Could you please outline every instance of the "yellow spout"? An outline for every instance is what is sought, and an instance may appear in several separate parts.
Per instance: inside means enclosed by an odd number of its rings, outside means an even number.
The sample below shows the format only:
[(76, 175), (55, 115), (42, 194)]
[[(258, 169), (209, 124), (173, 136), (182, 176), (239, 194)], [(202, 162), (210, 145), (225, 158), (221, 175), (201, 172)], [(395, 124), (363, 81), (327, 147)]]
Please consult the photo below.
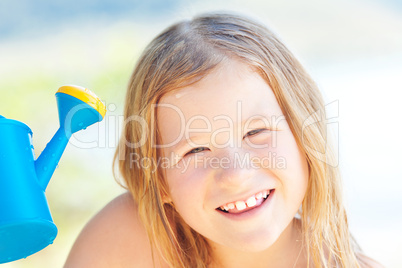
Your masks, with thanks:
[(71, 85), (67, 85), (60, 87), (57, 92), (58, 93), (64, 93), (74, 97), (86, 103), (99, 112), (103, 119), (104, 117), (106, 112), (106, 108), (104, 104), (101, 101), (94, 93), (87, 89), (79, 86)]

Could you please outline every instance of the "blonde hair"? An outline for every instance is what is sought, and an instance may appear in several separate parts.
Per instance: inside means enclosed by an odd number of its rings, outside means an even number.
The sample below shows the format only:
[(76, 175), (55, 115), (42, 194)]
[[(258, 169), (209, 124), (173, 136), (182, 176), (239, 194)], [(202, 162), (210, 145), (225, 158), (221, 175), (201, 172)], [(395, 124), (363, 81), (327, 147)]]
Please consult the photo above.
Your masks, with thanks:
[[(138, 62), (129, 82), (125, 106), (125, 124), (115, 159), (127, 187), (138, 204), (139, 214), (148, 233), (152, 246), (157, 248), (171, 267), (206, 267), (211, 260), (211, 254), (209, 246), (205, 239), (186, 224), (171, 205), (163, 202), (164, 196), (168, 196), (168, 188), (162, 167), (150, 168), (141, 168), (137, 165), (132, 165), (130, 159), (134, 155), (144, 158), (157, 160), (161, 153), (154, 145), (161, 143), (156, 122), (157, 113), (155, 105), (166, 92), (197, 82), (226, 59), (235, 58), (250, 66), (263, 77), (272, 89), (293, 133), (294, 137), (308, 162), (309, 170), (308, 188), (300, 210), (302, 228), (309, 264), (315, 267), (359, 267), (355, 245), (349, 233), (347, 218), (341, 196), (339, 169), (328, 164), (334, 162), (334, 155), (328, 147), (326, 128), (317, 111), (325, 114), (324, 102), (318, 88), (299, 62), (273, 32), (257, 23), (243, 17), (229, 14), (207, 14), (171, 26), (153, 40), (144, 51)], [(135, 116), (143, 118), (146, 126), (137, 120), (130, 120)], [(314, 123), (305, 128), (307, 118)]]

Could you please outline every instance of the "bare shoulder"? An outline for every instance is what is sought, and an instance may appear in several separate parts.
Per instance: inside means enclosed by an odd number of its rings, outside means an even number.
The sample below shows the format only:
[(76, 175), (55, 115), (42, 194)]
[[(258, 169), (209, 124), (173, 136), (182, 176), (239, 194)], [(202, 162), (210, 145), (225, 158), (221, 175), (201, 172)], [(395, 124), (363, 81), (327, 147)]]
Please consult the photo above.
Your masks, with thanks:
[[(107, 205), (96, 215), (90, 220), (81, 232), (71, 250), (64, 267), (68, 268), (72, 267), (76, 268), (83, 267), (154, 267), (152, 259), (151, 247), (144, 227), (139, 219), (137, 206), (129, 193), (124, 193), (113, 200)], [(154, 249), (155, 259), (155, 267), (159, 267), (159, 262), (157, 258), (157, 251)]]

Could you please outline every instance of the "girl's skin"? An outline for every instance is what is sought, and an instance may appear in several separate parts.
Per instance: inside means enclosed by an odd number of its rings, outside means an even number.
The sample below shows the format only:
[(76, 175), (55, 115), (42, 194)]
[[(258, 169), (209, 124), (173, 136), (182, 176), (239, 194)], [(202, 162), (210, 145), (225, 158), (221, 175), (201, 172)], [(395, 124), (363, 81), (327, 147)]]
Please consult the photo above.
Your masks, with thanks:
[[(211, 246), (214, 261), (211, 266), (220, 267), (305, 267), (307, 263), (302, 245), (299, 221), (294, 218), (304, 198), (308, 181), (308, 167), (306, 159), (296, 142), (271, 89), (259, 75), (241, 62), (231, 59), (221, 64), (199, 82), (171, 92), (162, 97), (158, 111), (158, 122), (164, 147), (164, 157), (171, 160), (166, 172), (170, 195), (165, 198), (165, 202), (172, 202), (177, 211), (188, 225), (205, 237)], [(70, 254), (65, 267), (153, 267), (150, 246), (145, 230), (141, 225), (134, 201), (126, 194), (113, 201), (90, 222), (79, 237)], [(220, 211), (219, 207), (247, 199), (256, 194), (268, 190), (272, 192), (263, 203), (257, 198), (257, 204), (243, 210), (232, 209), (227, 213)], [(255, 161), (244, 168), (239, 166), (246, 156)], [(165, 266), (155, 248), (156, 267)]]
[[(206, 238), (213, 249), (215, 260), (223, 267), (293, 267), (301, 249), (300, 233), (294, 217), (302, 202), (306, 191), (308, 179), (308, 167), (306, 159), (299, 149), (272, 91), (265, 81), (255, 72), (241, 62), (234, 60), (228, 60), (198, 83), (166, 94), (160, 101), (162, 107), (158, 112), (158, 124), (160, 128), (162, 141), (166, 144), (179, 139), (176, 144), (165, 149), (165, 156), (177, 155), (175, 163), (165, 172), (170, 191), (170, 198), (178, 212), (187, 224)], [(226, 204), (245, 201), (250, 197), (265, 190), (271, 190), (271, 194), (266, 201), (250, 210), (241, 210), (233, 209), (228, 212), (242, 212), (238, 214), (226, 213), (216, 209)], [(180, 110), (187, 124), (184, 134), (180, 140), (180, 133), (184, 127), (176, 110), (169, 108), (167, 104), (172, 105)], [(253, 165), (240, 167), (242, 160), (248, 157), (254, 161)], [(186, 132), (191, 141), (182, 143), (181, 139), (186, 140)]]

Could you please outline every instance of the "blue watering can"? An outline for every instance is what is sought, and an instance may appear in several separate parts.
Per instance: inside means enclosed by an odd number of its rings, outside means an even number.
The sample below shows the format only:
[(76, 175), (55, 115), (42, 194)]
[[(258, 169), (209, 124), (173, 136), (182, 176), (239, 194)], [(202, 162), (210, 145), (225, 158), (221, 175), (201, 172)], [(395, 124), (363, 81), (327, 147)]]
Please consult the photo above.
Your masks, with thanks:
[(57, 234), (57, 229), (51, 217), (45, 194), (45, 190), (69, 140), (72, 134), (102, 120), (106, 111), (105, 106), (96, 95), (87, 89), (76, 86), (61, 86), (56, 94), (58, 107), (60, 127), (39, 157), (35, 160), (32, 142), (32, 131), (27, 125), (15, 120), (7, 119), (0, 115), (0, 264), (24, 258), (41, 250), (53, 242)]

